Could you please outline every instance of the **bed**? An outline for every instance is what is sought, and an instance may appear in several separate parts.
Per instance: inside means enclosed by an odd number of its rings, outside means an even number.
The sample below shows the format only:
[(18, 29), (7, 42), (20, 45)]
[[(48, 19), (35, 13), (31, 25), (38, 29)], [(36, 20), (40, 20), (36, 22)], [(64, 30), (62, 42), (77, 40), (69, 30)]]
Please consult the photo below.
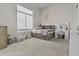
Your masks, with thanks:
[(42, 25), (40, 29), (36, 29), (32, 30), (32, 36), (35, 37), (41, 38), (47, 40), (52, 38), (55, 37), (55, 25), (43, 25), (43, 27)]

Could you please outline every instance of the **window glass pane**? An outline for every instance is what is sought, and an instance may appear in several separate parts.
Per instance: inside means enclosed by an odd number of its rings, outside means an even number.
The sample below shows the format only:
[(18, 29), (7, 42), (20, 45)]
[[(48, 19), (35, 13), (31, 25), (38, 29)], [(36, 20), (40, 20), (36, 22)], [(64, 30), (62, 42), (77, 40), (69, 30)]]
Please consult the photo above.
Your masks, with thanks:
[(30, 10), (19, 5), (17, 5), (17, 11), (20, 11), (28, 14), (33, 15), (33, 12)]
[(26, 28), (27, 26), (27, 29), (33, 29), (33, 16), (27, 15), (27, 20), (26, 23), (27, 21), (26, 25), (27, 24)]
[(23, 29), (25, 29), (25, 14), (18, 12), (17, 13), (17, 28), (18, 30)]

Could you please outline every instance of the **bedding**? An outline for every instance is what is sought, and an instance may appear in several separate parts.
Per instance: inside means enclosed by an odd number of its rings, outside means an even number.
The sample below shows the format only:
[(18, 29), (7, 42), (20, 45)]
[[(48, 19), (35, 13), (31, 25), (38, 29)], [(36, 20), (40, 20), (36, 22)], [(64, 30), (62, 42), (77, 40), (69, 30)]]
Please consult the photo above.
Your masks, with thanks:
[(52, 32), (53, 33), (54, 32), (53, 29), (40, 29), (38, 30), (37, 28), (36, 30), (32, 30), (33, 33), (37, 33), (40, 34), (41, 33), (43, 35), (47, 35), (49, 33), (47, 32)]
[[(36, 29), (32, 30), (32, 36), (41, 38), (46, 39), (49, 39), (49, 36), (51, 38), (53, 34), (54, 36), (55, 30), (55, 26), (41, 26), (44, 28), (40, 29)], [(45, 38), (45, 37), (46, 37), (47, 38)]]
[(53, 34), (53, 29), (41, 29), (42, 32), (40, 33), (43, 35), (48, 35), (48, 33), (52, 31)]
[(27, 35), (28, 36), (27, 32), (18, 32), (14, 34), (9, 36), (8, 39), (8, 44), (11, 44), (17, 42), (24, 41), (27, 37), (28, 39)]

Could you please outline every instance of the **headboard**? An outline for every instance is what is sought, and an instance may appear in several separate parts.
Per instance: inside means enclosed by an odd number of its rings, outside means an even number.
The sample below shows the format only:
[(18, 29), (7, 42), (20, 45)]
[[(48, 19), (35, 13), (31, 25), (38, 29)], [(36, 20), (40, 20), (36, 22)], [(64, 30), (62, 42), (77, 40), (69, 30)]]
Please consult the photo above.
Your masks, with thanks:
[(42, 27), (41, 25), (42, 29), (51, 29), (55, 30), (55, 25), (42, 25)]

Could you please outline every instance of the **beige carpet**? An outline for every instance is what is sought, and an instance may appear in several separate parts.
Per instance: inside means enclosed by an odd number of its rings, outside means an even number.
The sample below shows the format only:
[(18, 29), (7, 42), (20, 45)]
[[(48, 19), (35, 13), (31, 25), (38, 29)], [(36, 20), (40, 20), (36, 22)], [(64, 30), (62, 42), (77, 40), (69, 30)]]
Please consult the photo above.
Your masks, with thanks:
[(30, 38), (32, 39), (28, 39), (24, 41), (12, 44), (7, 47), (7, 48), (0, 50), (0, 55), (9, 56), (65, 56), (69, 55), (69, 45), (68, 40), (58, 39), (52, 39), (49, 41), (44, 40), (35, 38)]

